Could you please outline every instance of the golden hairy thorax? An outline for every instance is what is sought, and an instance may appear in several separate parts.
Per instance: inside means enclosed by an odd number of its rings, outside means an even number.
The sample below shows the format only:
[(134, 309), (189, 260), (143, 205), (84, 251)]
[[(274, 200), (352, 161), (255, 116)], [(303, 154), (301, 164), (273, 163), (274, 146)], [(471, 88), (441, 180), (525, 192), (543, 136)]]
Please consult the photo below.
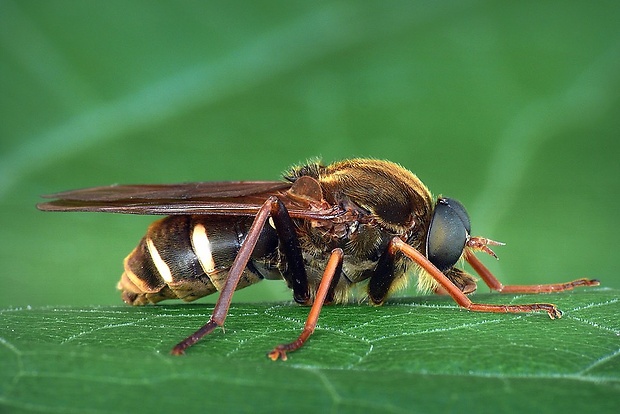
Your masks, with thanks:
[(350, 159), (323, 166), (317, 162), (293, 168), (288, 175), (289, 179), (301, 176), (311, 176), (320, 182), (325, 197), (329, 203), (337, 203), (346, 197), (371, 213), (379, 222), (383, 226), (396, 232), (403, 232), (416, 225), (412, 220), (419, 219), (423, 220), (430, 216), (433, 203), (431, 193), (415, 174), (397, 164), (388, 161), (369, 159)]
[[(310, 221), (299, 222), (303, 230), (298, 233), (308, 266), (308, 278), (311, 286), (318, 285), (330, 251), (338, 246), (344, 250), (343, 275), (336, 288), (335, 301), (346, 301), (352, 286), (370, 278), (379, 258), (392, 237), (399, 236), (411, 243), (413, 247), (424, 253), (424, 242), (433, 207), (432, 195), (423, 183), (413, 173), (392, 162), (368, 159), (351, 159), (324, 166), (316, 162), (293, 168), (287, 176), (291, 181), (303, 176), (310, 176), (320, 183), (323, 197), (329, 204), (341, 206), (349, 211), (352, 218), (336, 231), (332, 223), (321, 223)], [(395, 262), (396, 280), (393, 291), (400, 289), (407, 285), (407, 271), (412, 262), (403, 257)], [(423, 288), (429, 288), (423, 280)]]

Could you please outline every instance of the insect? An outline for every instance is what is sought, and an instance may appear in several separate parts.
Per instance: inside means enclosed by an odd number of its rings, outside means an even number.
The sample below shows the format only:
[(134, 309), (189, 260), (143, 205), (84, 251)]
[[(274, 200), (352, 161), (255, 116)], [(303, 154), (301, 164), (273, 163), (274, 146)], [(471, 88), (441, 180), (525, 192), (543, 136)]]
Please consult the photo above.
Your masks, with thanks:
[(364, 289), (370, 304), (379, 305), (392, 293), (406, 286), (412, 272), (418, 274), (418, 286), (421, 290), (447, 293), (462, 307), (472, 311), (513, 313), (543, 311), (553, 320), (563, 315), (555, 305), (546, 303), (510, 305), (473, 303), (466, 295), (476, 290), (476, 279), (456, 265), (463, 257), (492, 290), (503, 292), (536, 293), (568, 290), (580, 286), (597, 286), (598, 280), (580, 279), (566, 283), (539, 285), (503, 285), (473, 253), (479, 250), (497, 257), (490, 247), (503, 244), (483, 237), (472, 236), (469, 216), (461, 203), (454, 199), (440, 196), (436, 200), (415, 174), (392, 162), (370, 159), (348, 159), (325, 166), (317, 161), (294, 167), (284, 174), (284, 181), (245, 181), (211, 182), (159, 185), (121, 185), (69, 191), (46, 196), (55, 200), (37, 205), (43, 211), (85, 211), (167, 215), (152, 224), (136, 248), (124, 259), (124, 271), (118, 284), (124, 301), (135, 306), (176, 298), (191, 301), (218, 291), (220, 295), (208, 322), (174, 347), (171, 354), (179, 355), (202, 338), (224, 324), (234, 291), (266, 279), (284, 279), (292, 290), (294, 301), (312, 306), (302, 332), (295, 341), (277, 346), (267, 355), (274, 360), (287, 358), (287, 353), (302, 347), (314, 330), (323, 304), (345, 302), (356, 287)]

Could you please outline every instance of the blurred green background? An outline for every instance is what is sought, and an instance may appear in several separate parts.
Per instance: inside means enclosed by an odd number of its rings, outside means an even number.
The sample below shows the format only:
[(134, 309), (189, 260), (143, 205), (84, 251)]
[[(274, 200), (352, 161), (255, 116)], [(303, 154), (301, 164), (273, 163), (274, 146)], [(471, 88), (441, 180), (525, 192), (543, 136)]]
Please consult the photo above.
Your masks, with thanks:
[[(115, 285), (121, 271), (121, 261), (142, 236), (152, 217), (93, 214), (56, 214), (37, 212), (38, 194), (105, 184), (254, 179), (276, 179), (289, 166), (319, 155), (326, 162), (357, 156), (390, 159), (414, 171), (434, 193), (460, 198), (472, 216), (473, 232), (508, 243), (496, 250), (501, 260), (484, 259), (505, 284), (565, 281), (584, 276), (600, 278), (604, 286), (620, 288), (617, 261), (619, 219), (620, 2), (555, 1), (309, 2), (162, 2), (124, 1), (0, 1), (0, 215), (1, 306), (120, 304)], [(283, 283), (265, 282), (237, 294), (235, 301), (291, 299)]]

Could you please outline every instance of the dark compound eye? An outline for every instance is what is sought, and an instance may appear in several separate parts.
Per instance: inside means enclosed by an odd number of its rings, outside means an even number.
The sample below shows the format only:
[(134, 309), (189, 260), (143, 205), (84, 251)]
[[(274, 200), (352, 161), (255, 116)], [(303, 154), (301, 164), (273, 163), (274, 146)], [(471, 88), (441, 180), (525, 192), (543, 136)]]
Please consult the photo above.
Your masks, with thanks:
[(465, 209), (461, 203), (456, 200), (449, 198), (439, 198), (436, 203), (427, 238), (427, 257), (434, 265), (442, 271), (452, 268), (461, 256), (471, 230), (471, 225), (469, 217)]

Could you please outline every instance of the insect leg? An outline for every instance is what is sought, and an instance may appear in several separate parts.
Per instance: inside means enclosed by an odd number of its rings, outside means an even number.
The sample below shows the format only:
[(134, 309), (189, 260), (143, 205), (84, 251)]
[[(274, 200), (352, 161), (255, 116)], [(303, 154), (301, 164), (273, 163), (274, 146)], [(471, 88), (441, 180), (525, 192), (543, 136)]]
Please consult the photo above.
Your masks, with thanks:
[(570, 290), (579, 286), (596, 286), (600, 284), (599, 280), (582, 278), (570, 282), (551, 284), (527, 285), (503, 285), (490, 271), (474, 254), (472, 250), (466, 250), (465, 259), (480, 276), (487, 285), (493, 290), (503, 293), (546, 293)]
[(287, 270), (284, 274), (284, 277), (292, 288), (294, 299), (297, 303), (304, 304), (308, 304), (310, 297), (309, 293), (308, 280), (301, 250), (294, 224), (286, 208), (283, 203), (278, 200), (271, 205), (271, 215), (280, 242), (279, 246), (286, 258)]
[(546, 311), (551, 319), (561, 318), (562, 314), (555, 305), (544, 303), (517, 305), (482, 304), (474, 303), (453, 283), (420, 252), (400, 239), (395, 236), (390, 244), (421, 266), (425, 271), (437, 281), (440, 285), (455, 301), (459, 305), (469, 310), (485, 312), (514, 313), (541, 311)]
[(326, 297), (324, 301), (324, 304), (332, 304), (336, 298), (335, 299), (335, 294), (336, 288), (340, 280), (342, 273), (341, 269), (337, 271), (336, 271), (327, 292)]
[(294, 341), (290, 343), (278, 345), (268, 353), (268, 357), (274, 361), (280, 358), (283, 360), (287, 359), (287, 352), (291, 352), (296, 350), (303, 346), (315, 329), (318, 318), (328, 292), (335, 276), (340, 274), (342, 267), (343, 250), (339, 248), (335, 248), (332, 252), (325, 269), (319, 286), (317, 292), (316, 297), (310, 311), (303, 330), (299, 337)]
[(233, 294), (237, 286), (245, 268), (257, 243), (262, 230), (272, 211), (278, 208), (277, 205), (281, 202), (274, 196), (268, 198), (259, 210), (246, 236), (232, 265), (229, 270), (228, 276), (215, 306), (211, 317), (207, 323), (198, 330), (176, 345), (170, 352), (174, 355), (182, 355), (186, 349), (193, 345), (206, 335), (210, 333), (216, 328), (223, 325), (229, 309)]
[(390, 243), (385, 251), (381, 256), (371, 278), (370, 278), (368, 286), (368, 294), (371, 302), (378, 305), (382, 304), (388, 294), (389, 290), (393, 283), (395, 278), (394, 265), (394, 260), (395, 248)]

